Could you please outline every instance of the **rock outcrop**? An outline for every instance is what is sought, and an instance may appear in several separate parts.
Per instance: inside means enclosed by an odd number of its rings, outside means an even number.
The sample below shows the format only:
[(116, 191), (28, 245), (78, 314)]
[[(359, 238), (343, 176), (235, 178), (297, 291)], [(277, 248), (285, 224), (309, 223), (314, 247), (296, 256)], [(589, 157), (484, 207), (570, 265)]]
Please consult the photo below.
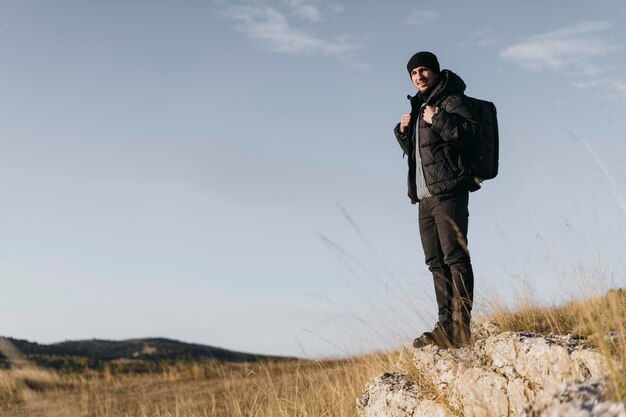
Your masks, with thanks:
[(377, 417), (460, 416), (473, 417), (496, 416), (524, 416), (528, 417), (551, 416), (626, 416), (623, 403), (611, 403), (608, 399), (606, 375), (608, 371), (605, 359), (599, 352), (585, 347), (583, 341), (570, 336), (540, 336), (530, 333), (498, 332), (492, 325), (483, 325), (473, 331), (477, 338), (470, 348), (444, 350), (433, 346), (417, 349), (407, 349), (401, 353), (398, 372), (384, 374), (370, 381), (362, 396), (357, 399), (357, 411), (361, 417)]
[(563, 384), (555, 389), (547, 390), (526, 406), (520, 416), (525, 417), (540, 417), (544, 416), (555, 417), (566, 417), (570, 416), (581, 417), (626, 417), (626, 404), (622, 402), (612, 402), (608, 400), (606, 381), (602, 379), (596, 379), (583, 382), (572, 382)]

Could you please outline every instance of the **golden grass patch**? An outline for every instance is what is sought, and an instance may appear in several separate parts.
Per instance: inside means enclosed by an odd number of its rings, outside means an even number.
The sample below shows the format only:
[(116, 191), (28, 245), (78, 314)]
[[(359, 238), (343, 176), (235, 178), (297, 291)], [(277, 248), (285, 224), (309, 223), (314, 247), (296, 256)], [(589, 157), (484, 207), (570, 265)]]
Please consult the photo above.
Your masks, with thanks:
[[(29, 395), (0, 407), (0, 416), (25, 417), (68, 417), (79, 416), (102, 417), (134, 417), (138, 416), (163, 417), (194, 417), (205, 416), (228, 417), (332, 416), (339, 417), (355, 415), (355, 400), (360, 394), (369, 379), (394, 367), (397, 354), (375, 354), (346, 360), (270, 362), (246, 364), (220, 364), (214, 363), (194, 364), (184, 367), (174, 367), (162, 373), (141, 375), (113, 375), (104, 373), (95, 378), (73, 378), (70, 389), (55, 389), (36, 391), (28, 390)], [(2, 378), (8, 383), (16, 374), (9, 375), (6, 370)]]

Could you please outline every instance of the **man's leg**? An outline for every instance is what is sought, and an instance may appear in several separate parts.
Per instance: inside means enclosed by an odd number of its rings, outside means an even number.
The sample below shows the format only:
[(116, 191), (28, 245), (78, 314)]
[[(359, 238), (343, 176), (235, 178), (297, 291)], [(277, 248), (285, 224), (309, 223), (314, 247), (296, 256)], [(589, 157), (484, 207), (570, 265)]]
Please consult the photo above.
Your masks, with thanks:
[(442, 322), (448, 322), (452, 320), (452, 311), (453, 283), (450, 269), (444, 262), (444, 253), (440, 241), (438, 229), (434, 213), (434, 211), (438, 203), (436, 197), (428, 197), (419, 202), (419, 230), (426, 263), (433, 276), (436, 297), (438, 308), (438, 321)]
[(444, 254), (441, 247), (433, 210), (437, 202), (436, 198), (430, 197), (419, 201), (419, 226), (421, 239), (427, 264), (433, 275), (436, 296), (438, 307), (438, 322), (432, 332), (427, 332), (413, 341), (413, 346), (418, 348), (431, 344), (446, 348), (452, 347), (452, 297), (453, 291), (450, 271), (444, 262)]
[(464, 192), (438, 202), (433, 211), (443, 255), (443, 261), (450, 269), (452, 281), (452, 300), (453, 320), (456, 334), (455, 343), (462, 346), (469, 344), (469, 326), (473, 301), (473, 292), (474, 280), (469, 251), (467, 245), (468, 221), (469, 214), (468, 209), (469, 192)]

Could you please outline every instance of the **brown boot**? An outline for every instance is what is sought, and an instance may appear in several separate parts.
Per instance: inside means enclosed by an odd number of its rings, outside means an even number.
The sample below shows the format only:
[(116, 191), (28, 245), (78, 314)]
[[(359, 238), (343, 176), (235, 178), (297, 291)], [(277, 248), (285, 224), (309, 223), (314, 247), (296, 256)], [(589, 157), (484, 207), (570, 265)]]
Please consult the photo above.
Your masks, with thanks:
[(420, 348), (429, 345), (435, 345), (441, 348), (446, 349), (453, 347), (452, 334), (452, 322), (437, 322), (432, 332), (426, 332), (413, 341), (413, 346), (416, 348)]

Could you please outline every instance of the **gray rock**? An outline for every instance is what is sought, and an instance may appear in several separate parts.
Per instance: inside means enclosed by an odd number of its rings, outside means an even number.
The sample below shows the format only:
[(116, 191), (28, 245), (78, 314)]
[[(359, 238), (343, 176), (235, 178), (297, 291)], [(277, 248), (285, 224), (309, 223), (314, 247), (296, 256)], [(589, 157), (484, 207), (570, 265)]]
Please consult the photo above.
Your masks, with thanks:
[(362, 396), (358, 398), (356, 404), (358, 415), (362, 417), (404, 417), (408, 416), (415, 417), (453, 417), (452, 413), (442, 404), (432, 399), (428, 399), (415, 383), (408, 378), (406, 373), (398, 372), (394, 373), (386, 373), (373, 379), (367, 386)]
[(616, 402), (608, 401), (607, 379), (598, 378), (584, 382), (572, 382), (561, 385), (555, 389), (544, 391), (525, 407), (521, 415), (523, 417), (567, 417), (571, 416), (580, 417), (626, 417), (626, 404), (622, 402)]

